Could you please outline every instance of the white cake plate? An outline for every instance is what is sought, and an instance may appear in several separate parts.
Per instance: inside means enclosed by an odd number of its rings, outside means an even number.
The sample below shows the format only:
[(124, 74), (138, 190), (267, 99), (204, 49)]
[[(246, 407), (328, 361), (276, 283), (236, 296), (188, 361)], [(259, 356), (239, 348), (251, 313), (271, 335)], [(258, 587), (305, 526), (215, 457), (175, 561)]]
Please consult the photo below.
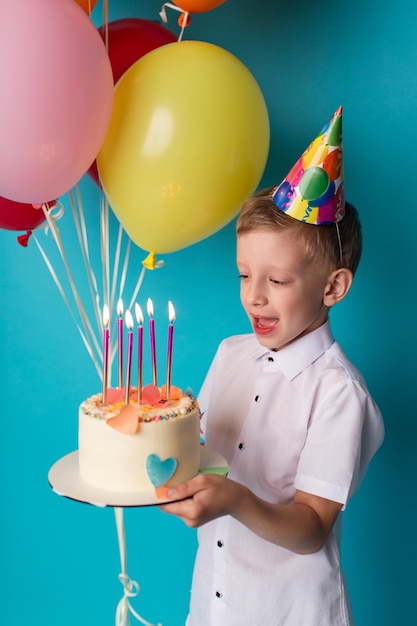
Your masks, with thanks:
[[(156, 505), (172, 501), (157, 498), (154, 492), (123, 493), (104, 490), (90, 485), (81, 478), (79, 471), (78, 450), (59, 459), (50, 469), (48, 475), (48, 481), (54, 492), (61, 496), (81, 502), (100, 507), (136, 507)], [(217, 452), (205, 446), (201, 446), (201, 462), (200, 472), (227, 475), (228, 470), (227, 461)]]

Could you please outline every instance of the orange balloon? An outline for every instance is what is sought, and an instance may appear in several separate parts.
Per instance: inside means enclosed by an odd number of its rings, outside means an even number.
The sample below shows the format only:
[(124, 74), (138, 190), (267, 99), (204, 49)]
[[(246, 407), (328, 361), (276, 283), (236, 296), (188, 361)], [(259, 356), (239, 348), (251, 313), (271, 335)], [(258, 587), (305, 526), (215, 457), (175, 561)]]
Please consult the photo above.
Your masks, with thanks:
[(195, 13), (201, 13), (209, 11), (217, 7), (225, 2), (227, 0), (175, 0), (175, 4), (185, 11)]
[(90, 15), (98, 0), (73, 0), (89, 15)]

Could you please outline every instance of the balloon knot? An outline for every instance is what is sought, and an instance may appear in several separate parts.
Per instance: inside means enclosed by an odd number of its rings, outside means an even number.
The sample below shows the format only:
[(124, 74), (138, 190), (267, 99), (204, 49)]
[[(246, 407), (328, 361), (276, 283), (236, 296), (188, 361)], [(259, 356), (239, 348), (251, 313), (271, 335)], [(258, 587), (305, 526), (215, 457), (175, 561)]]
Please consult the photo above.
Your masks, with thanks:
[(28, 245), (29, 239), (32, 233), (32, 230), (27, 230), (26, 233), (17, 237), (17, 242), (23, 247), (27, 247)]
[(156, 256), (155, 252), (150, 252), (148, 255), (142, 262), (142, 263), (146, 269), (154, 270), (155, 268), (156, 260)]
[(183, 12), (178, 19), (178, 25), (182, 28), (188, 27), (191, 21), (191, 17), (188, 12)]
[(165, 2), (162, 6), (159, 14), (163, 22), (167, 24), (168, 20), (166, 13), (166, 6), (176, 11), (182, 13), (178, 19), (178, 25), (180, 26), (181, 30), (178, 40), (179, 42), (182, 38), (183, 34), (185, 28), (190, 24), (191, 18), (188, 11), (185, 11), (180, 7), (175, 4), (169, 2)]

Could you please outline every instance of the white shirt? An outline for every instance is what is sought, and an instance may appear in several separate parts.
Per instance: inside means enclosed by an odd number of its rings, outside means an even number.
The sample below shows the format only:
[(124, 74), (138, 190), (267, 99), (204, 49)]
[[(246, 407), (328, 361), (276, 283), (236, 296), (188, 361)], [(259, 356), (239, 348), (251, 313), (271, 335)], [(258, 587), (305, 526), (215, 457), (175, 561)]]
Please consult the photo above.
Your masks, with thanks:
[[(383, 424), (379, 410), (370, 396), (363, 379), (334, 340), (328, 323), (277, 352), (272, 352), (258, 344), (254, 335), (234, 336), (221, 343), (199, 396), (200, 405), (203, 412), (202, 426), (207, 445), (224, 455), (230, 466), (229, 477), (249, 487), (256, 495), (270, 502), (290, 503), (297, 489), (345, 504), (356, 490), (370, 461), (383, 440)], [(339, 550), (340, 515), (326, 543), (319, 552), (308, 555), (299, 555), (262, 539), (230, 516), (224, 516), (201, 527), (198, 532), (199, 545), (194, 572), (188, 626), (347, 626), (352, 624), (347, 593), (340, 565)]]

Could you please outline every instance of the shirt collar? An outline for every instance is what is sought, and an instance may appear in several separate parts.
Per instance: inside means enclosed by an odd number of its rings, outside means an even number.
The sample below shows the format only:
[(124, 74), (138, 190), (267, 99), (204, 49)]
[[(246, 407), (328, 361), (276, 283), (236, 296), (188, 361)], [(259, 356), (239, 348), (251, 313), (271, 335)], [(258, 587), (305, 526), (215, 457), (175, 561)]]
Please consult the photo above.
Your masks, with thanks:
[(316, 360), (331, 346), (334, 341), (328, 319), (323, 325), (278, 351), (271, 351), (259, 345), (259, 349), (256, 352), (256, 358), (268, 359), (271, 363), (271, 367), (279, 369), (289, 381), (293, 379), (308, 366)]

